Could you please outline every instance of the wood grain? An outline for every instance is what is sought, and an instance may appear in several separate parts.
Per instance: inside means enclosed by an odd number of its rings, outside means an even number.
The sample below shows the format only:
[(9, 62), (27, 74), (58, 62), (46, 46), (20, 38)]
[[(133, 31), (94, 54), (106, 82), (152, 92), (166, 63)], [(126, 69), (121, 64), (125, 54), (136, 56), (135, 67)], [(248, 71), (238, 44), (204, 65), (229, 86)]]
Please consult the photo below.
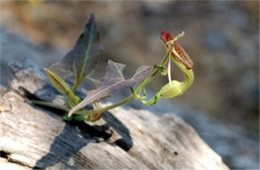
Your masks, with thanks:
[(51, 169), (63, 169), (67, 168), (76, 169), (170, 169), (229, 169), (222, 161), (220, 156), (215, 153), (198, 135), (196, 131), (189, 125), (173, 114), (164, 115), (163, 117), (159, 117), (147, 110), (139, 110), (131, 108), (120, 107), (104, 113), (103, 119), (94, 124), (87, 124), (83, 122), (64, 122), (58, 112), (55, 112), (32, 105), (26, 102), (22, 95), (21, 87), (40, 98), (46, 100), (55, 100), (57, 103), (57, 93), (47, 84), (47, 80), (42, 72), (34, 66), (18, 66), (17, 62), (10, 65), (14, 75), (14, 80), (12, 81), (8, 90), (1, 87), (0, 108), (0, 166), (12, 169), (44, 168)]

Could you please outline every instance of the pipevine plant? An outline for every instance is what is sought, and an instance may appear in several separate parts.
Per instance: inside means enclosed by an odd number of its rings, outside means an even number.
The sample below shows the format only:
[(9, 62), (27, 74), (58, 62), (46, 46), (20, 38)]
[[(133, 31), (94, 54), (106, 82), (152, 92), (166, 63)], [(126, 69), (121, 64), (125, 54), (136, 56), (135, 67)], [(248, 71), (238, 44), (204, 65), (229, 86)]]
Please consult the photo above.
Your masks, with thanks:
[[(67, 120), (78, 120), (95, 122), (102, 117), (103, 112), (119, 106), (134, 100), (138, 100), (145, 105), (150, 106), (158, 102), (162, 98), (171, 98), (179, 96), (189, 89), (193, 82), (194, 77), (192, 69), (193, 63), (189, 56), (177, 41), (184, 36), (184, 32), (178, 35), (174, 38), (171, 34), (166, 31), (162, 31), (160, 38), (164, 41), (166, 49), (166, 54), (162, 59), (161, 63), (153, 66), (142, 66), (138, 67), (135, 74), (130, 79), (125, 79), (123, 72), (125, 66), (126, 65), (109, 60), (106, 69), (106, 73), (102, 79), (98, 80), (92, 78), (93, 73), (99, 71), (96, 68), (103, 54), (103, 48), (100, 42), (99, 32), (98, 31), (93, 14), (91, 14), (89, 20), (77, 41), (74, 47), (70, 52), (66, 54), (62, 60), (54, 64), (49, 68), (44, 69), (51, 83), (60, 93), (66, 97), (66, 105), (63, 106), (45, 102), (37, 101), (31, 101), (34, 103), (40, 105), (45, 105), (63, 110), (66, 112), (64, 119)], [(168, 75), (169, 83), (163, 86), (151, 99), (147, 100), (147, 96), (144, 88), (151, 82), (158, 73), (163, 76)], [(128, 87), (131, 95), (116, 103), (105, 107), (101, 107), (100, 102), (103, 98), (111, 97), (115, 93)], [(86, 97), (82, 100), (75, 94), (78, 87), (81, 83), (87, 79), (91, 80), (96, 86), (96, 88), (88, 92)], [(175, 63), (184, 74), (184, 81), (171, 80), (171, 62)], [(74, 77), (74, 84), (71, 88), (65, 80), (72, 76)], [(84, 107), (90, 104), (92, 104), (93, 109), (89, 110)], [(133, 87), (134, 85), (139, 85), (135, 90)]]

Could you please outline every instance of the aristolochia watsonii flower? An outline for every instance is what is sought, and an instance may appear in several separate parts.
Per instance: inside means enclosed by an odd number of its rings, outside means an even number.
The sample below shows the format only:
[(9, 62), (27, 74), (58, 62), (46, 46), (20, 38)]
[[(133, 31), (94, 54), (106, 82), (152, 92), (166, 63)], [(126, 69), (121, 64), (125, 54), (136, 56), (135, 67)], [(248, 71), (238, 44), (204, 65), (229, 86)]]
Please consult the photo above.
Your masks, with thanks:
[(181, 70), (184, 74), (184, 81), (182, 82), (175, 80), (173, 80), (172, 82), (170, 72), (171, 74), (170, 62), (170, 58), (169, 60), (168, 71), (168, 75), (169, 83), (162, 87), (160, 91), (160, 96), (166, 98), (170, 98), (182, 95), (187, 89), (189, 89), (193, 82), (194, 77), (192, 69), (193, 63), (189, 56), (185, 51), (177, 42), (177, 40), (184, 36), (184, 32), (178, 35), (177, 35), (175, 39), (171, 34), (166, 31), (162, 31), (161, 36), (160, 38), (165, 42), (167, 51), (169, 53), (170, 57), (174, 62)]

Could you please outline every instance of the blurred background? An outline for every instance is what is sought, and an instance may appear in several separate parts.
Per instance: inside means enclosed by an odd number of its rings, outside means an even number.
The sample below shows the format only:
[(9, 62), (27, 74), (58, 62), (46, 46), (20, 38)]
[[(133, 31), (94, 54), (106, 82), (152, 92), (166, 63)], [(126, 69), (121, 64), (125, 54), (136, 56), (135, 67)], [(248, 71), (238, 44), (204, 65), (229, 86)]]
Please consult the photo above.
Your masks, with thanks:
[[(166, 30), (175, 35), (184, 30), (186, 36), (179, 41), (182, 46), (188, 52), (194, 63), (195, 81), (191, 89), (182, 96), (168, 101), (175, 106), (192, 109), (194, 118), (199, 114), (205, 115), (211, 119), (216, 120), (229, 129), (234, 129), (250, 143), (243, 143), (239, 146), (247, 148), (238, 153), (226, 148), (229, 155), (225, 155), (223, 151), (215, 147), (214, 142), (208, 142), (223, 158), (225, 163), (234, 168), (259, 168), (259, 1), (184, 1), (172, 1), (168, 0), (160, 1), (129, 1), (125, 2), (115, 1), (66, 1), (36, 0), (20, 1), (1, 1), (0, 27), (1, 31), (1, 84), (6, 86), (11, 78), (7, 66), (8, 62), (12, 60), (22, 61), (27, 60), (37, 64), (41, 67), (46, 67), (62, 58), (73, 46), (88, 19), (89, 13), (94, 13), (98, 27), (101, 33), (101, 40), (105, 50), (105, 57), (127, 64), (126, 74), (132, 75), (138, 65), (153, 65), (159, 63), (165, 53), (164, 43), (160, 39), (160, 30)], [(156, 91), (167, 82), (167, 78), (154, 80), (149, 89)], [(172, 73), (174, 79), (182, 79), (182, 73), (175, 67)], [(201, 129), (197, 129), (202, 137)], [(242, 148), (233, 148), (237, 151)], [(239, 136), (235, 141), (241, 140)], [(226, 145), (231, 148), (233, 144)], [(160, 107), (164, 107), (162, 102)]]

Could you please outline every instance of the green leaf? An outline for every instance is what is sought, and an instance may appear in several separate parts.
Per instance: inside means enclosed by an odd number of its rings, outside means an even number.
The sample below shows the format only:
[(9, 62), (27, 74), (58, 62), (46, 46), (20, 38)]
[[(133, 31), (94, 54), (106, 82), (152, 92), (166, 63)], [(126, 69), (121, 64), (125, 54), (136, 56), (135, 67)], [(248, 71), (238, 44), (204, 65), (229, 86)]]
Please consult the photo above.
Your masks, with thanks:
[(123, 75), (123, 70), (125, 66), (124, 64), (113, 62), (112, 60), (108, 60), (108, 65), (106, 70), (106, 74), (103, 79), (101, 79), (100, 83), (96, 89), (89, 92), (87, 97), (81, 102), (77, 105), (71, 109), (68, 115), (71, 116), (74, 112), (99, 99), (105, 96), (111, 95), (124, 88), (128, 88), (136, 84), (138, 84), (142, 82), (151, 72), (152, 71), (152, 67), (148, 66), (141, 66), (137, 69), (135, 74), (129, 79), (126, 80)]
[(71, 76), (74, 75), (75, 80), (75, 84), (77, 84), (73, 86), (78, 86), (80, 83), (94, 72), (95, 68), (102, 56), (103, 52), (103, 48), (100, 42), (99, 32), (97, 28), (93, 14), (91, 14), (89, 20), (80, 36), (79, 37), (75, 45), (71, 51), (64, 56), (62, 60), (57, 63), (56, 63), (50, 67), (50, 70), (56, 73), (65, 79), (66, 79)]
[(71, 107), (77, 105), (80, 101), (80, 100), (77, 96), (76, 97), (74, 93), (67, 83), (59, 76), (53, 72), (45, 68), (44, 70), (46, 73), (49, 79), (52, 84), (59, 92), (65, 96), (69, 97), (68, 98), (68, 103)]

